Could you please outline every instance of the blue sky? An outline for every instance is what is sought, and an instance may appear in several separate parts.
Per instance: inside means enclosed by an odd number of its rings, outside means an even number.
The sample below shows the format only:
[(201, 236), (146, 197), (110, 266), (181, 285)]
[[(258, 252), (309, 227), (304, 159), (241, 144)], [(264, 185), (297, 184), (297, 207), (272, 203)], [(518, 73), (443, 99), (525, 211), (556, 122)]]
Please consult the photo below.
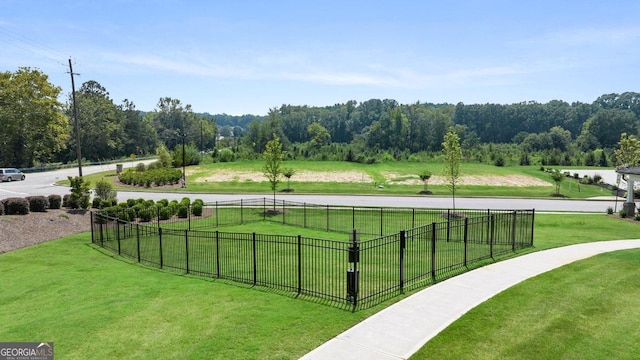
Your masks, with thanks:
[(526, 101), (546, 102), (552, 100), (591, 102), (604, 93), (640, 92), (640, 1), (498, 1), (333, 1), (270, 1), (78, 0), (1, 0), (0, 5), (0, 71), (14, 71), (24, 66), (40, 69), (50, 77), (50, 81), (63, 89), (63, 102), (71, 90), (67, 59), (72, 58), (77, 88), (85, 81), (95, 80), (105, 87), (117, 105), (125, 98), (134, 102), (139, 110), (152, 111), (160, 98), (167, 96), (191, 105), (195, 112), (263, 115), (282, 104), (326, 106), (351, 100), (394, 99), (401, 103), (512, 103)]

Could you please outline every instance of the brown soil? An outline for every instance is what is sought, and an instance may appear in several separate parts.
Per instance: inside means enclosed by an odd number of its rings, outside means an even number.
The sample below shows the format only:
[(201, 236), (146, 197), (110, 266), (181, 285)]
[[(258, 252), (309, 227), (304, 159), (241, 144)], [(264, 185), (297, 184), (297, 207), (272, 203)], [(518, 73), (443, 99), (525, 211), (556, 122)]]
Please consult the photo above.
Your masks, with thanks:
[(52, 210), (51, 209), (45, 212), (32, 212), (26, 215), (4, 215), (0, 216), (0, 253), (6, 252), (81, 232), (90, 231), (90, 216), (89, 211), (60, 209)]

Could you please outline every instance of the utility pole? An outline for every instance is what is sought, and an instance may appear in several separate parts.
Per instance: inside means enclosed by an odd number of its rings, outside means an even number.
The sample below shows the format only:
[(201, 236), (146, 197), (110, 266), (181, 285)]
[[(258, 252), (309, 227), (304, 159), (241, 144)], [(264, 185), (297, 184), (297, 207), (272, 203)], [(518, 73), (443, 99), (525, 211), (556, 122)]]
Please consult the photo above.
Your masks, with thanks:
[(78, 165), (79, 177), (83, 177), (82, 171), (80, 139), (77, 111), (76, 99), (75, 92), (74, 75), (80, 75), (73, 72), (71, 58), (69, 58), (69, 69), (70, 69), (69, 73), (71, 77), (72, 90), (73, 108), (74, 123), (75, 125), (77, 156)]

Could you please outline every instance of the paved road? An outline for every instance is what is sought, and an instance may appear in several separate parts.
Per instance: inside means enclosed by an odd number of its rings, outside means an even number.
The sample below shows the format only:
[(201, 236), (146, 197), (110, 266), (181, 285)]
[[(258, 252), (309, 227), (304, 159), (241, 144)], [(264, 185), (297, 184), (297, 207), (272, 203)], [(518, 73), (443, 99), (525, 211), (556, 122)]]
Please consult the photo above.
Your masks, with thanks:
[[(617, 204), (614, 197), (604, 196), (603, 198), (586, 200), (500, 198), (456, 198), (456, 207), (461, 208), (486, 209), (535, 209), (539, 211), (558, 211), (605, 212), (609, 206), (620, 210), (625, 199), (619, 198)], [(448, 196), (439, 197), (435, 196), (424, 197), (418, 196), (377, 196), (369, 195), (365, 196), (331, 195), (290, 195), (278, 194), (276, 199), (317, 204), (338, 205), (427, 207), (434, 208), (452, 208), (452, 199)], [(0, 199), (11, 197), (23, 197), (32, 195), (69, 194), (69, 187), (52, 185), (57, 181), (78, 174), (77, 168), (72, 168), (40, 173), (27, 174), (27, 180), (7, 183), (0, 183)], [(230, 194), (176, 193), (158, 193), (135, 191), (118, 191), (118, 199), (122, 201), (131, 198), (141, 198), (157, 200), (165, 198), (170, 200), (177, 199), (187, 196), (193, 199), (200, 198), (207, 202), (260, 198), (273, 196), (269, 194)], [(83, 174), (87, 175), (93, 173), (112, 170), (115, 174), (116, 164), (104, 165), (83, 167)], [(123, 163), (124, 168), (133, 167), (141, 161)], [(609, 195), (605, 191), (602, 195)]]

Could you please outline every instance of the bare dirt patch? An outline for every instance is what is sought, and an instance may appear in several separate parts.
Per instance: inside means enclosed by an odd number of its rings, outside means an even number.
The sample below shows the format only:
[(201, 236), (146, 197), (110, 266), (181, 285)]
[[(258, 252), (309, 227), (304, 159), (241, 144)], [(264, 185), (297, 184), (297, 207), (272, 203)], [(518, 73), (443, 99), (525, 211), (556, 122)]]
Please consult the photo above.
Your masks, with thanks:
[[(476, 185), (499, 186), (512, 186), (516, 187), (539, 186), (554, 186), (551, 183), (532, 177), (521, 175), (510, 175), (506, 176), (492, 175), (468, 175), (460, 177), (458, 185)], [(384, 177), (388, 179), (389, 183), (405, 185), (419, 185), (423, 183), (417, 175), (405, 175), (390, 173), (386, 173)], [(447, 179), (443, 176), (432, 176), (429, 180), (428, 185), (445, 185), (449, 183)]]
[[(373, 180), (370, 176), (363, 172), (354, 171), (336, 172), (323, 172), (301, 171), (292, 176), (291, 180), (299, 182), (372, 182)], [(221, 171), (218, 171), (206, 177), (201, 177), (195, 180), (195, 182), (230, 182), (237, 181), (241, 182), (250, 181), (268, 181), (264, 174), (257, 172), (243, 172)]]
[(25, 215), (4, 215), (0, 216), (0, 253), (2, 253), (70, 235), (82, 232), (89, 231), (91, 228), (89, 211), (58, 209), (53, 210), (51, 209), (45, 212), (31, 212)]

